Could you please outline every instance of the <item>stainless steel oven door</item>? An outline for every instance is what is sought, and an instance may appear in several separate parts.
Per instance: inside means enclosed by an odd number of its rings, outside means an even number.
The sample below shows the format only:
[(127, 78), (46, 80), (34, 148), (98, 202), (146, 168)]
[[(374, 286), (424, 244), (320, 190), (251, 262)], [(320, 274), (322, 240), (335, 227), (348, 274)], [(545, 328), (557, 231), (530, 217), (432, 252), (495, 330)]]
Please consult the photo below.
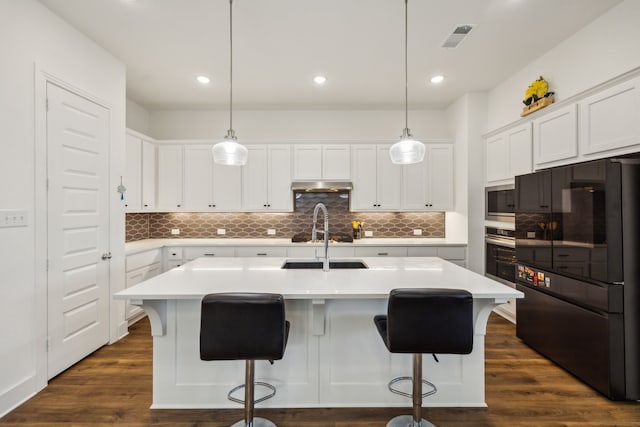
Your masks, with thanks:
[(485, 190), (485, 219), (493, 221), (508, 222), (513, 223), (515, 215), (515, 190), (513, 185), (505, 185), (501, 186), (487, 187)]
[(485, 237), (485, 255), (486, 259), (485, 272), (486, 276), (509, 286), (515, 287), (516, 267), (515, 242), (512, 240), (496, 237)]

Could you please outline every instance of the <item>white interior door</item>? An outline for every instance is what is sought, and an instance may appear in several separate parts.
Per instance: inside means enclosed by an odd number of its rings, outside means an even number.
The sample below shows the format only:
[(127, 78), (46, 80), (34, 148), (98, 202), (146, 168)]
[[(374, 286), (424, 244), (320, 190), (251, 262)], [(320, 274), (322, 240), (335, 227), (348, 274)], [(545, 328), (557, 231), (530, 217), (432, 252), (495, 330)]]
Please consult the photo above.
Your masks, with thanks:
[(48, 379), (53, 377), (108, 342), (109, 336), (109, 266), (108, 255), (109, 241), (108, 183), (109, 151), (109, 110), (52, 83), (47, 83), (47, 164), (48, 186), (47, 204), (48, 300)]

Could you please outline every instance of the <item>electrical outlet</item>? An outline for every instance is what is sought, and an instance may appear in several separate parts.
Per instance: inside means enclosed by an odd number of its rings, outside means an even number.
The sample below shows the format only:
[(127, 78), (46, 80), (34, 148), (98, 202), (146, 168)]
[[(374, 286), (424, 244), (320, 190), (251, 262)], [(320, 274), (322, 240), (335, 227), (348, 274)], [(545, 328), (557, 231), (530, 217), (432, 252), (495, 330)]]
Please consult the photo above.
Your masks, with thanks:
[(267, 235), (276, 235), (276, 229), (267, 229)]
[(0, 210), (0, 227), (19, 227), (28, 225), (28, 212), (25, 210)]
[(373, 231), (369, 230), (365, 230), (364, 234), (366, 238), (367, 237), (373, 237)]
[(220, 235), (225, 235), (226, 233), (226, 229), (220, 228), (221, 229), (217, 229), (217, 234)]
[(422, 234), (422, 229), (413, 229), (413, 235), (416, 236), (421, 236)]
[(171, 234), (174, 235), (179, 235), (180, 233), (180, 229), (176, 228), (172, 228), (174, 229), (171, 229)]

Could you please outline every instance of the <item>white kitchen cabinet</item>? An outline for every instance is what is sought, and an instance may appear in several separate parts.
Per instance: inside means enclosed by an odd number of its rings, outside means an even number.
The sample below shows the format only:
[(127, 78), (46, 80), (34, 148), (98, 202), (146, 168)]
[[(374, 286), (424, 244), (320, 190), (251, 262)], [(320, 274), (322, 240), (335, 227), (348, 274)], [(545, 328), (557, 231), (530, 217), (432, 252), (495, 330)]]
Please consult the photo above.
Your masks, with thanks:
[(453, 209), (453, 147), (449, 144), (427, 144), (424, 162), (403, 166), (403, 188), (402, 210), (421, 211), (444, 211)]
[(127, 212), (135, 212), (140, 210), (142, 205), (141, 190), (142, 192), (142, 143), (141, 139), (133, 135), (127, 133), (126, 137), (125, 162), (125, 174), (123, 177), (123, 183), (127, 189), (124, 195), (125, 199), (125, 208)]
[(395, 246), (356, 246), (354, 252), (356, 257), (382, 257), (386, 256), (391, 257), (407, 257), (407, 247)]
[(352, 191), (351, 211), (396, 211), (401, 210), (402, 165), (393, 164), (390, 159), (389, 152), (390, 145), (374, 145), (352, 145), (352, 177), (354, 187)]
[(514, 127), (489, 138), (485, 142), (485, 170), (486, 184), (490, 185), (513, 184), (515, 176), (532, 172), (532, 140), (531, 123), (528, 122), (522, 125)]
[(351, 175), (350, 152), (350, 146), (346, 144), (300, 144), (293, 147), (293, 179), (300, 180), (317, 180), (321, 179), (328, 180), (350, 179)]
[(508, 142), (506, 137), (506, 133), (501, 133), (487, 139), (485, 142), (485, 171), (486, 183), (491, 185), (500, 183), (509, 179), (510, 178), (509, 163), (509, 151)]
[(289, 145), (279, 144), (272, 145), (246, 145), (249, 152), (249, 157), (246, 165), (242, 167), (242, 205), (244, 211), (258, 211), (289, 212), (293, 211), (293, 193), (291, 189), (291, 149)]
[(142, 198), (142, 211), (150, 211), (155, 210), (156, 206), (156, 147), (154, 143), (144, 140), (141, 141), (142, 148), (142, 190), (141, 194)]
[(184, 149), (184, 175), (183, 198), (183, 210), (190, 212), (218, 212), (237, 211), (241, 209), (242, 197), (242, 169), (236, 166), (214, 164), (210, 146), (198, 145), (187, 145)]
[(242, 246), (236, 248), (236, 257), (285, 257), (287, 256), (287, 247), (246, 247)]
[(128, 130), (126, 135), (125, 166), (125, 174), (123, 177), (123, 184), (127, 189), (124, 195), (125, 207), (127, 212), (149, 211), (155, 208), (155, 164), (156, 160), (155, 145), (145, 139), (141, 135)]
[(586, 98), (579, 102), (579, 132), (581, 154), (589, 155), (634, 146), (640, 145), (640, 78), (635, 78), (614, 86)]
[(533, 120), (533, 133), (534, 163), (536, 167), (544, 168), (574, 162), (578, 155), (577, 122), (576, 104), (570, 104)]
[(466, 267), (466, 247), (442, 246), (420, 246), (416, 247), (407, 247), (407, 257), (438, 257), (452, 262), (463, 267)]
[(161, 211), (171, 211), (182, 210), (183, 170), (183, 145), (160, 145), (157, 149), (158, 186), (157, 187), (157, 209)]

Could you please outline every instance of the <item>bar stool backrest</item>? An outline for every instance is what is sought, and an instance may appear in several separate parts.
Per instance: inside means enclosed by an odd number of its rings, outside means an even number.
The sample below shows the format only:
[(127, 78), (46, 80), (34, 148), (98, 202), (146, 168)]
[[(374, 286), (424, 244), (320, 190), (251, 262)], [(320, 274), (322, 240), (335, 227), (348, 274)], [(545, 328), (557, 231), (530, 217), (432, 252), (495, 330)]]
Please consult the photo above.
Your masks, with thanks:
[(253, 293), (221, 293), (205, 295), (201, 303), (200, 354), (201, 360), (279, 360), (283, 357), (287, 339), (284, 299), (280, 294)]
[(473, 348), (473, 297), (468, 291), (457, 289), (415, 289), (401, 288), (392, 290), (389, 295), (387, 321), (387, 337), (389, 352), (398, 353), (470, 354)]

